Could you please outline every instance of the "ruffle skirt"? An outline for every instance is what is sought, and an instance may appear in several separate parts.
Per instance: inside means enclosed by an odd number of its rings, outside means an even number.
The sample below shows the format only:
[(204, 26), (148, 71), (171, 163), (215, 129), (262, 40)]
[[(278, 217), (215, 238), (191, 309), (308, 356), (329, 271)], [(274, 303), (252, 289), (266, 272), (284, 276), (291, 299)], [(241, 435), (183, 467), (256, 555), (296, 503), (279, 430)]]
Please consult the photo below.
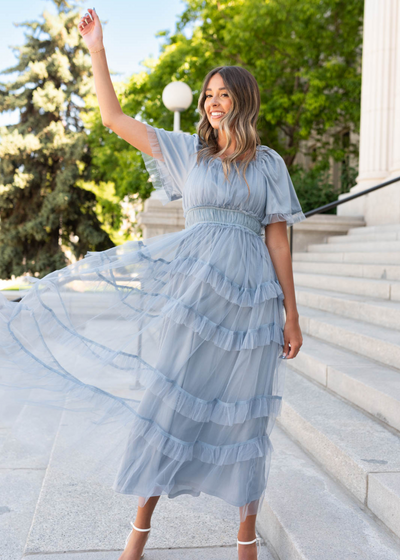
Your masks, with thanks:
[[(283, 335), (283, 294), (263, 239), (246, 227), (205, 222), (195, 224), (180, 232), (158, 236), (145, 241), (135, 241), (98, 253), (90, 253), (83, 259), (40, 280), (31, 278), (32, 285), (19, 303), (10, 302), (0, 295), (0, 327), (2, 372), (1, 383), (27, 404), (60, 408), (65, 415), (64, 424), (59, 430), (57, 443), (78, 478), (94, 480), (121, 493), (139, 496), (141, 506), (152, 496), (165, 494), (172, 498), (184, 493), (198, 496), (201, 492), (218, 497), (240, 510), (240, 520), (259, 512), (264, 499), (273, 448), (269, 437), (276, 417), (280, 412), (284, 384)], [(68, 428), (68, 418), (77, 416), (81, 419), (74, 429)]]

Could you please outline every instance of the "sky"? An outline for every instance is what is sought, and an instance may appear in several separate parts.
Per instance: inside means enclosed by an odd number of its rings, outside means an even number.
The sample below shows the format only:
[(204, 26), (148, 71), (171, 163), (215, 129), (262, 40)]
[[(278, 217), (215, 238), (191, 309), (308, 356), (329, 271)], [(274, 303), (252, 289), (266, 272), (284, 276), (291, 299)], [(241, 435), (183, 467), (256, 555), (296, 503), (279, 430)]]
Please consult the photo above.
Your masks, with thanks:
[[(120, 80), (144, 69), (139, 63), (149, 56), (157, 57), (164, 38), (156, 38), (155, 34), (161, 30), (168, 30), (173, 33), (179, 15), (184, 11), (185, 5), (184, 0), (91, 0), (95, 4), (82, 3), (82, 16), (90, 8), (95, 8), (100, 19), (107, 22), (103, 27), (103, 35), (110, 71), (119, 73), (112, 76), (112, 80)], [(56, 12), (52, 0), (0, 0), (0, 7), (2, 15), (0, 19), (0, 71), (15, 65), (16, 59), (9, 45), (22, 45), (24, 41), (24, 28), (14, 26), (13, 23), (19, 23), (36, 19), (45, 9), (51, 12)], [(18, 114), (14, 112), (0, 114), (0, 126), (14, 123), (18, 121)], [(13, 75), (0, 75), (0, 81), (8, 81)]]

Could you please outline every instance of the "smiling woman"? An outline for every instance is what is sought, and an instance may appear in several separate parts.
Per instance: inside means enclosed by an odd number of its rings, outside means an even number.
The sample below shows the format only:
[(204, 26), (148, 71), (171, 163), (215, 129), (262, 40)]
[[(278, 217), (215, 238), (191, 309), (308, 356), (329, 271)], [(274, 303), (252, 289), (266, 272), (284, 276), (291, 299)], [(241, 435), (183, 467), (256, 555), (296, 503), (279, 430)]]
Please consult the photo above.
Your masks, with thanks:
[(240, 522), (237, 544), (239, 558), (257, 559), (255, 519), (263, 504), (273, 449), (270, 434), (281, 408), (284, 380), (283, 357), (294, 358), (302, 345), (295, 298), (286, 226), (305, 219), (283, 158), (274, 150), (261, 145), (256, 129), (260, 100), (257, 82), (247, 70), (233, 66), (214, 68), (205, 78), (197, 106), (201, 117), (196, 134), (171, 132), (137, 121), (122, 112), (110, 80), (100, 22), (95, 12), (91, 9), (78, 26), (91, 54), (97, 95), (104, 125), (141, 151), (156, 192), (164, 202), (182, 199), (186, 229), (95, 253), (36, 282), (20, 304), (4, 302), (1, 314), (2, 337), (10, 359), (24, 372), (10, 380), (10, 386), (42, 387), (41, 401), (46, 404), (52, 391), (60, 398), (51, 400), (53, 406), (64, 406), (69, 414), (80, 413), (82, 435), (77, 439), (71, 419), (59, 433), (57, 442), (65, 451), (65, 460), (76, 465), (77, 475), (111, 485), (116, 492), (140, 496), (137, 515), (120, 560), (139, 560), (148, 537), (152, 513), (161, 494), (173, 498), (185, 493), (198, 497), (202, 492), (220, 498), (239, 511)]

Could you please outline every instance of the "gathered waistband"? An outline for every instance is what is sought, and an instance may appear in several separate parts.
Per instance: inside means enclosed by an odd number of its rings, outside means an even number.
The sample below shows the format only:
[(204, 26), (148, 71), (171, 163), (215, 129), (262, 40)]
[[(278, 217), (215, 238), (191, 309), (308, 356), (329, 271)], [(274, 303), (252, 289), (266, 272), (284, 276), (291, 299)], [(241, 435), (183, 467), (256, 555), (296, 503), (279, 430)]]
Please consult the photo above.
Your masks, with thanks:
[(263, 235), (265, 229), (258, 219), (242, 211), (238, 210), (207, 206), (200, 206), (188, 209), (186, 213), (185, 227), (188, 228), (197, 223), (204, 222), (214, 223), (226, 225), (232, 225), (244, 227), (259, 235)]

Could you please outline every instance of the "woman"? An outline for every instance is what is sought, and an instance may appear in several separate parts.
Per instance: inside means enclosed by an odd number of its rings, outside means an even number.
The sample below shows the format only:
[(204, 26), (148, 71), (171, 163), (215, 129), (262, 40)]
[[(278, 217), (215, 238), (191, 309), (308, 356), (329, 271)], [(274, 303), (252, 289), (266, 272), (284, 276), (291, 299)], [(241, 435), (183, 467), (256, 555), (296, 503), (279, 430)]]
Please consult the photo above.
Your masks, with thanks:
[[(219, 295), (209, 293), (215, 286), (200, 291), (197, 282), (191, 288), (189, 279), (174, 278), (167, 291), (197, 313), (193, 319), (189, 314), (182, 317), (183, 329), (191, 328), (191, 321), (199, 320), (199, 315), (213, 319), (214, 324), (243, 329), (255, 329), (269, 317), (277, 318), (280, 292), (261, 296), (257, 289), (266, 281), (260, 270), (266, 265), (266, 277), (270, 279), (274, 268), (283, 291), (286, 313), (283, 353), (290, 359), (296, 356), (303, 342), (296, 307), (286, 225), (305, 218), (293, 189), (286, 169), (279, 155), (268, 150), (264, 154), (257, 142), (256, 123), (260, 104), (257, 84), (249, 73), (240, 68), (217, 68), (210, 72), (205, 80), (199, 101), (199, 111), (202, 117), (198, 127), (199, 134), (192, 137), (158, 131), (122, 113), (113, 88), (108, 71), (100, 21), (93, 9), (79, 23), (80, 32), (91, 54), (96, 88), (103, 124), (142, 152), (148, 170), (154, 173), (153, 183), (166, 194), (169, 201), (183, 197), (187, 225), (199, 224), (188, 237), (184, 234), (181, 252), (185, 259), (203, 258), (205, 263), (224, 272), (224, 282), (234, 281), (247, 291), (248, 298), (218, 301), (230, 292), (221, 281)], [(222, 352), (229, 352), (231, 357), (218, 355), (218, 364), (228, 373), (219, 385), (211, 377), (206, 380), (212, 387), (207, 396), (208, 401), (213, 398), (241, 398), (245, 392), (247, 399), (258, 396), (259, 378), (271, 375), (264, 387), (274, 397), (272, 373), (278, 357), (276, 351), (280, 344), (280, 332), (267, 339), (251, 340), (248, 344), (224, 345), (220, 337)], [(243, 162), (248, 169), (254, 164), (254, 158), (266, 166), (270, 166), (286, 187), (269, 202), (268, 214), (260, 224), (268, 224), (265, 235), (268, 253), (257, 234), (259, 204), (263, 198), (257, 200), (256, 183), (251, 181), (246, 197), (244, 181), (236, 178), (236, 183), (224, 187), (220, 186), (232, 163)], [(255, 559), (256, 552), (242, 551), (239, 543), (248, 542), (254, 547), (256, 511), (261, 505), (259, 496), (252, 504), (243, 505), (238, 540), (239, 558)], [(142, 551), (148, 533), (133, 531), (121, 560), (135, 560)], [(183, 353), (190, 357), (190, 363), (212, 364), (205, 356), (204, 347), (214, 357), (207, 344), (198, 344), (194, 355), (191, 340), (184, 335)], [(202, 151), (214, 158), (210, 174), (205, 173), (204, 162), (196, 173), (193, 169), (189, 180), (189, 169), (194, 166), (194, 155), (199, 137), (204, 139)], [(149, 498), (144, 508), (139, 507), (134, 528), (149, 528), (152, 512), (160, 496)], [(248, 487), (250, 476), (264, 477), (265, 463), (261, 462), (243, 470), (238, 478), (232, 477), (228, 482)], [(255, 406), (256, 422), (245, 435), (269, 432), (274, 412), (271, 405), (264, 418)], [(255, 422), (248, 408), (244, 417), (233, 419), (221, 418), (205, 432), (211, 439), (214, 429), (224, 431), (220, 424)], [(251, 366), (253, 378), (250, 391), (238, 387), (241, 381), (249, 372)], [(254, 354), (265, 346), (265, 352), (252, 359), (247, 356), (239, 367), (241, 352)], [(175, 163), (174, 158), (185, 160), (186, 165), (176, 170), (176, 176), (169, 176)], [(231, 436), (242, 441), (241, 430), (233, 430)], [(232, 226), (255, 226), (256, 231), (241, 229)], [(244, 252), (239, 258), (226, 255), (231, 252)], [(207, 281), (211, 274), (202, 276), (201, 280)], [(181, 323), (177, 333), (176, 342), (182, 330)], [(185, 375), (195, 375), (196, 367)], [(268, 298), (275, 304), (273, 311)], [(211, 488), (216, 492), (218, 488), (216, 484)], [(269, 255), (274, 267), (269, 266)], [(182, 486), (181, 492), (189, 491)]]
[[(79, 21), (78, 28), (91, 54), (95, 84), (103, 124), (141, 151), (158, 197), (164, 202), (182, 198), (186, 224), (185, 230), (87, 255), (79, 261), (36, 282), (20, 304), (3, 302), (0, 313), (6, 350), (27, 376), (20, 384), (46, 389), (40, 398), (47, 403), (49, 390), (60, 397), (51, 402), (68, 410), (84, 411), (84, 419), (91, 415), (89, 436), (71, 444), (79, 474), (87, 468), (98, 478), (102, 469), (112, 476), (115, 491), (139, 496), (137, 515), (120, 560), (139, 560), (148, 537), (152, 513), (161, 494), (173, 498), (183, 493), (199, 496), (201, 492), (218, 497), (239, 508), (240, 522), (237, 545), (239, 560), (255, 560), (258, 556), (254, 522), (263, 502), (273, 448), (269, 436), (281, 407), (284, 375), (279, 358), (294, 359), (302, 345), (286, 226), (305, 219), (284, 162), (277, 152), (260, 144), (256, 126), (261, 101), (255, 77), (240, 67), (216, 67), (206, 76), (197, 106), (201, 117), (196, 134), (169, 132), (143, 123), (123, 113), (113, 89), (105, 55), (100, 20), (93, 9)], [(65, 423), (57, 438), (69, 433)]]

